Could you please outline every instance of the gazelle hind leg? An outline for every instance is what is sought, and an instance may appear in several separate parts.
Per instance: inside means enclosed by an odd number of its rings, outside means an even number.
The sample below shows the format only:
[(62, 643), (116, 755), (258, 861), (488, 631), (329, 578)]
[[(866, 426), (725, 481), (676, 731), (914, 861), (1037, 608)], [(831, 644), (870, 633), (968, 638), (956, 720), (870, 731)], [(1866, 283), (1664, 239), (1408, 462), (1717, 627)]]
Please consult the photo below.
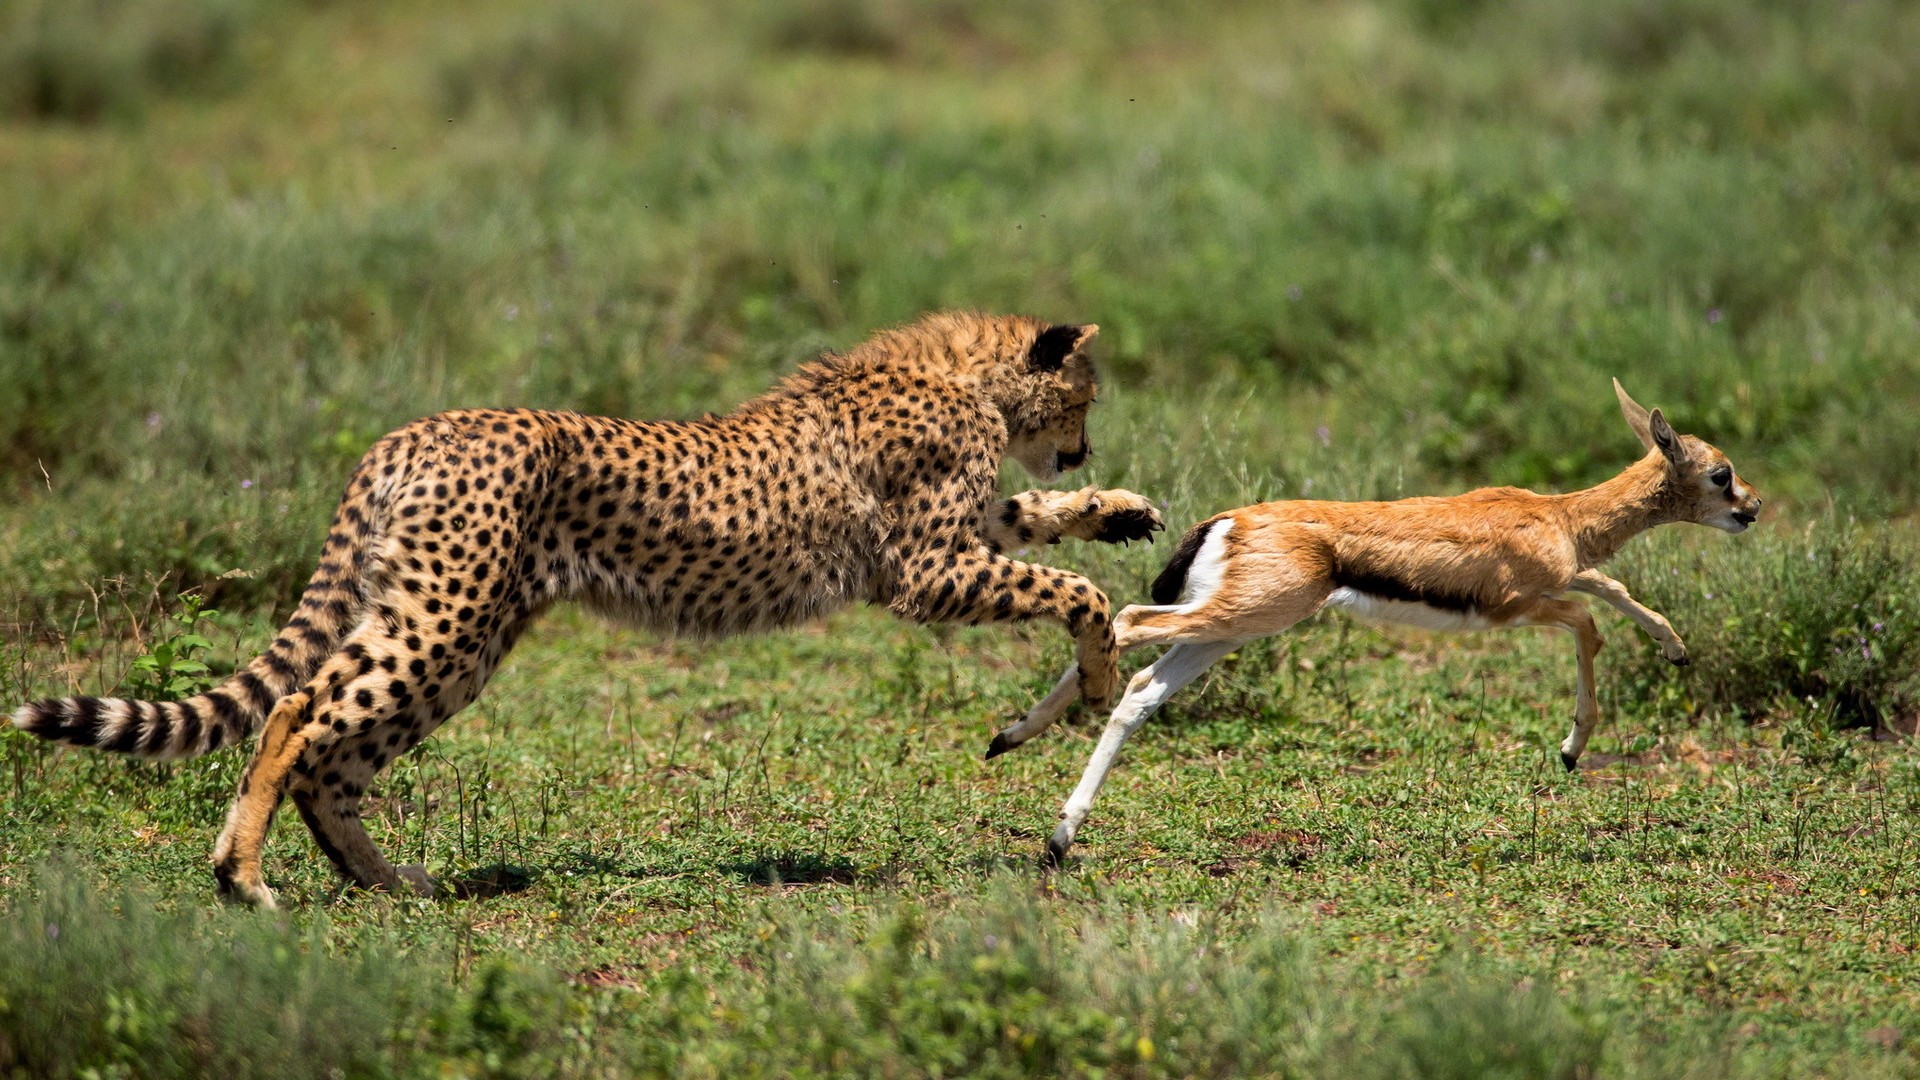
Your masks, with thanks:
[(1572, 633), (1576, 643), (1577, 677), (1575, 718), (1572, 728), (1560, 747), (1561, 762), (1569, 772), (1573, 771), (1600, 719), (1593, 661), (1604, 644), (1592, 616), (1585, 606), (1577, 602), (1563, 599), (1543, 599), (1517, 621), (1516, 625), (1536, 625), (1559, 626)]
[(1047, 845), (1047, 861), (1054, 866), (1060, 862), (1086, 818), (1124, 743), (1168, 698), (1242, 643), (1239, 639), (1175, 645), (1131, 680), (1124, 698), (1115, 708), (1076, 788), (1061, 811), (1060, 822)]

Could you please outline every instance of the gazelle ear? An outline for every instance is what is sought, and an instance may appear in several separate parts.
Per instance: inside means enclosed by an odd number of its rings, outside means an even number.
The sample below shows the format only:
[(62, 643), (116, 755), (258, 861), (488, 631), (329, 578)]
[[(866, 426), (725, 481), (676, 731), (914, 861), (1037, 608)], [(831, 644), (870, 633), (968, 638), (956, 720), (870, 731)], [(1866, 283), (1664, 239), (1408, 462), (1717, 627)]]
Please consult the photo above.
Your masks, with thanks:
[(1648, 410), (1640, 405), (1629, 396), (1616, 377), (1613, 384), (1624, 419), (1646, 449), (1653, 449), (1657, 445), (1651, 430), (1650, 414)]
[(1683, 453), (1679, 438), (1658, 407), (1650, 412), (1648, 428), (1652, 444), (1657, 447), (1670, 463), (1677, 464), (1681, 461)]

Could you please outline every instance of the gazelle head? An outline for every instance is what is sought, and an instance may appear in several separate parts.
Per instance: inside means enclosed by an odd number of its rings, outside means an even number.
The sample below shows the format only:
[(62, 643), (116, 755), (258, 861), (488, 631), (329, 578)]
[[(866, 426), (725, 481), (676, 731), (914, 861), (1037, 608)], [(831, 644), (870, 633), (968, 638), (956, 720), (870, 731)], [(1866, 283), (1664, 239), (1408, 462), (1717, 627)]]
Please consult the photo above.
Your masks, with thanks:
[(1676, 433), (1659, 408), (1648, 410), (1633, 400), (1615, 378), (1613, 384), (1625, 420), (1648, 451), (1658, 450), (1667, 464), (1667, 488), (1675, 500), (1674, 513), (1677, 519), (1712, 526), (1730, 533), (1741, 533), (1758, 518), (1763, 502), (1756, 490), (1741, 480), (1727, 456), (1717, 448), (1695, 436)]

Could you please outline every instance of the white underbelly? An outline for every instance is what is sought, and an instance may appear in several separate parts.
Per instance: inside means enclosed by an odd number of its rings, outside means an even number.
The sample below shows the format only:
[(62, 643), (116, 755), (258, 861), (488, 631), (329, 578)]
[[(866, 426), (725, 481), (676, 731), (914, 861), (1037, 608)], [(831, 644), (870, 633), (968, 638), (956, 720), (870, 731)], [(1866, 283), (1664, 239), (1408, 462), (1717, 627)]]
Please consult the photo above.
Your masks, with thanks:
[(1477, 611), (1448, 609), (1417, 602), (1394, 600), (1346, 587), (1338, 587), (1329, 595), (1325, 606), (1341, 610), (1370, 623), (1398, 625), (1436, 631), (1478, 630), (1491, 628), (1493, 624)]

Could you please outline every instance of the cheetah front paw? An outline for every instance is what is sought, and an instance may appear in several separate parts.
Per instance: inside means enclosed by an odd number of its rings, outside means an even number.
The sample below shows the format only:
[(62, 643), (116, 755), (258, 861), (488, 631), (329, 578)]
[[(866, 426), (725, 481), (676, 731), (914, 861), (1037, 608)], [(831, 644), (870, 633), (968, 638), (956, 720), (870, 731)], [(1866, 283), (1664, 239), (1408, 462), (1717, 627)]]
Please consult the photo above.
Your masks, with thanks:
[(1683, 667), (1691, 665), (1691, 659), (1685, 646), (1677, 637), (1662, 645), (1662, 657), (1675, 666)]
[(1143, 496), (1123, 489), (1109, 489), (1095, 492), (1072, 533), (1082, 539), (1105, 543), (1125, 543), (1143, 539), (1151, 542), (1155, 533), (1165, 528), (1161, 515), (1151, 502)]

